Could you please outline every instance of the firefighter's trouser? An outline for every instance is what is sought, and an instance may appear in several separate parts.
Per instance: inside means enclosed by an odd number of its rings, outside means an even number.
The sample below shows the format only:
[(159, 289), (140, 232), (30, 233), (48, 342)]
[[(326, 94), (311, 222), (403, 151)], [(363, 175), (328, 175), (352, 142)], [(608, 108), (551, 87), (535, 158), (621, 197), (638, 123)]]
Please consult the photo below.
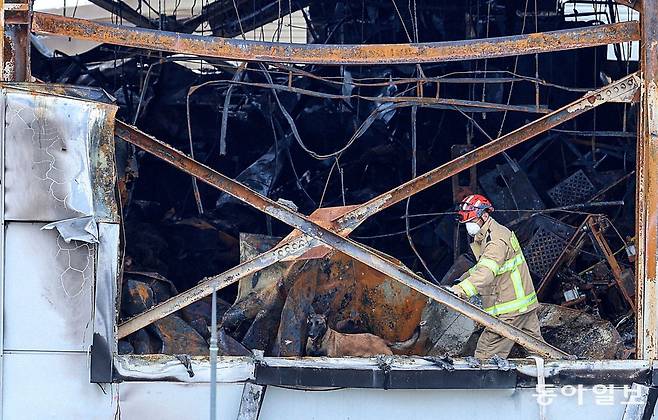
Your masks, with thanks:
[[(475, 357), (481, 360), (485, 360), (489, 359), (495, 355), (497, 355), (503, 358), (507, 358), (515, 342), (485, 328), (478, 341), (475, 353)], [(539, 322), (536, 308), (526, 313), (518, 314), (501, 315), (498, 318), (518, 328), (539, 340), (543, 340), (541, 336)]]

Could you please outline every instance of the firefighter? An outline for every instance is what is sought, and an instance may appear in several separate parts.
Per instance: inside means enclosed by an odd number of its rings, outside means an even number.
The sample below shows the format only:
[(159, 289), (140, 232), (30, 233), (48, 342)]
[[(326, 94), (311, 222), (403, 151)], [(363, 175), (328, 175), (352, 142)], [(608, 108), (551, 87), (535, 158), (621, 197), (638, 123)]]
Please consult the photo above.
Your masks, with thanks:
[[(476, 264), (459, 278), (459, 282), (450, 288), (456, 295), (464, 299), (477, 295), (481, 297), (483, 308), (486, 312), (508, 323), (541, 340), (541, 336), (537, 312), (538, 303), (534, 287), (526, 261), (514, 232), (497, 222), (491, 215), (494, 209), (490, 201), (482, 195), (476, 194), (465, 197), (457, 207), (458, 223), (464, 224), (468, 233), (473, 239), (470, 246), (477, 260)], [(506, 359), (515, 342), (486, 328), (478, 340), (475, 357), (481, 360), (486, 360), (496, 355)]]

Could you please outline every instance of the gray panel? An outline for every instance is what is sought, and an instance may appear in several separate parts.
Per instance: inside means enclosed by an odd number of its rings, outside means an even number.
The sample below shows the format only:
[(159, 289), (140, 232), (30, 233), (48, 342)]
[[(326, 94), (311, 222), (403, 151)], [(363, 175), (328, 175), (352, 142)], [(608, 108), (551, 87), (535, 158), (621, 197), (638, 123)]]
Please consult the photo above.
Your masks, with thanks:
[(105, 394), (98, 385), (90, 383), (88, 378), (87, 355), (83, 353), (6, 353), (4, 362), (3, 419), (8, 420), (37, 419), (61, 419), (110, 420), (115, 419), (116, 407), (112, 404), (117, 392), (117, 385), (104, 385)]
[[(517, 420), (540, 419), (535, 388), (519, 388), (515, 390), (392, 390), (354, 389), (327, 390), (323, 392), (310, 392), (272, 387), (268, 387), (259, 418), (263, 420), (291, 420), (295, 419), (334, 420), (352, 419), (367, 420), (395, 419), (416, 420), (441, 419)], [(623, 395), (620, 389), (614, 389), (615, 403), (610, 406), (597, 404), (591, 389), (583, 389), (582, 403), (579, 403), (577, 394), (570, 397), (563, 396), (560, 390), (553, 389), (556, 397), (546, 408), (546, 419), (555, 420), (571, 420), (580, 415), (584, 419), (611, 420), (620, 420), (625, 407), (621, 403)]]
[[(122, 420), (144, 420), (148, 419), (167, 420), (196, 419), (209, 419), (209, 384), (189, 384), (165, 382), (125, 382), (120, 384), (119, 405)], [(238, 412), (243, 388), (243, 384), (219, 384), (217, 391), (217, 420), (236, 420)], [(330, 409), (326, 407), (325, 412), (330, 413)], [(269, 417), (260, 417), (265, 420)], [(304, 417), (305, 420), (313, 417)], [(288, 420), (294, 417), (287, 417)]]
[[(535, 419), (540, 418), (535, 388), (521, 388), (514, 390), (437, 390), (323, 389), (314, 391), (268, 387), (259, 418), (265, 420), (340, 420), (355, 419), (364, 420), (401, 419), (412, 420), (443, 419), (486, 419), (490, 420)], [(155, 419), (161, 420), (196, 419), (208, 419), (208, 384), (141, 383), (125, 382), (120, 384), (120, 404), (121, 418), (128, 420)], [(572, 390), (553, 389), (555, 398), (546, 408), (546, 418), (553, 420), (570, 420), (579, 412), (585, 418), (594, 418), (602, 420), (621, 420), (625, 408), (623, 390), (615, 387), (613, 395), (613, 405), (597, 404), (598, 398), (590, 388), (583, 389), (581, 398)], [(218, 390), (218, 420), (236, 419), (242, 390), (242, 385), (220, 384)]]
[(114, 184), (116, 180), (113, 155), (113, 128), (114, 106), (58, 96), (38, 95), (18, 90), (6, 89), (5, 126), (5, 202), (7, 220), (52, 221), (93, 215), (105, 220), (116, 220), (116, 205), (114, 199)]
[(95, 285), (94, 308), (94, 335), (91, 364), (91, 379), (95, 382), (110, 382), (112, 375), (112, 365), (113, 355), (116, 351), (117, 338), (115, 333), (117, 298), (117, 292), (119, 261), (119, 240), (120, 226), (116, 224), (99, 223), (98, 227), (99, 235), (97, 272)]
[(7, 350), (27, 349), (34, 350), (87, 350), (91, 343), (92, 333), (92, 293), (94, 270), (95, 245), (78, 242), (66, 243), (55, 230), (40, 230), (42, 223), (9, 222), (6, 229), (5, 284), (5, 330), (4, 345)]

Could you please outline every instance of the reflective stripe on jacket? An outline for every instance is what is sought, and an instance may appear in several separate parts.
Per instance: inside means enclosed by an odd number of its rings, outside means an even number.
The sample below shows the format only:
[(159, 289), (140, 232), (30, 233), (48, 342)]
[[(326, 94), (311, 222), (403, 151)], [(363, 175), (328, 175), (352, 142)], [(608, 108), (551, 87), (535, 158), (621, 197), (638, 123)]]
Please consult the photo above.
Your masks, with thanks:
[(478, 261), (462, 278), (458, 285), (468, 297), (480, 294), (485, 311), (495, 316), (506, 314), (523, 313), (535, 308), (538, 304), (534, 286), (522, 250), (514, 233), (506, 227), (496, 222), (493, 218), (489, 217), (475, 237), (470, 247)]

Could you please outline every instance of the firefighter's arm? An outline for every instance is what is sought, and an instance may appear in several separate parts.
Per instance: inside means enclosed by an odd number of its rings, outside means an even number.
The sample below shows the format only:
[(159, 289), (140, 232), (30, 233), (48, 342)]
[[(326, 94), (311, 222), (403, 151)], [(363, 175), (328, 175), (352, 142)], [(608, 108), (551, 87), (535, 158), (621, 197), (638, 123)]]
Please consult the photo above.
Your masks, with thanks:
[(500, 267), (504, 263), (507, 250), (507, 246), (503, 240), (495, 240), (486, 244), (482, 254), (475, 266), (468, 271), (468, 275), (464, 278), (455, 286), (451, 289), (460, 297), (470, 297), (478, 294), (483, 295), (490, 295), (493, 291), (494, 280)]

